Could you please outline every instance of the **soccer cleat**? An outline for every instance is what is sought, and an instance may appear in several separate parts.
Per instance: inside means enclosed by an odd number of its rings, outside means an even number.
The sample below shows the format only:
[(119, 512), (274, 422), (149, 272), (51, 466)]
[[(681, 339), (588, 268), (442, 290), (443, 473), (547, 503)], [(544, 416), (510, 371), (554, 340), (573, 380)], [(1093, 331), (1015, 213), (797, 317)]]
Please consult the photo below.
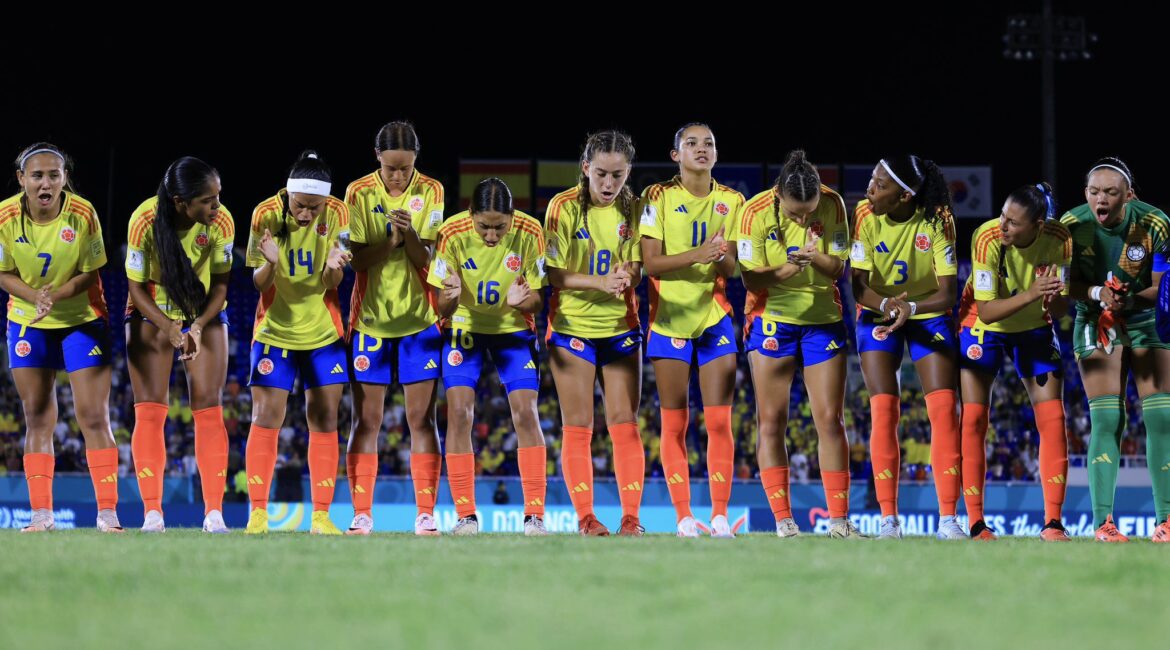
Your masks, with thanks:
[(837, 519), (831, 519), (829, 534), (830, 538), (841, 539), (864, 539), (866, 538), (848, 518), (841, 518)]
[(436, 523), (432, 514), (426, 513), (421, 513), (416, 517), (414, 530), (416, 536), (439, 536), (440, 534)]
[(269, 530), (267, 509), (256, 508), (251, 511), (245, 531), (246, 534), (266, 534)]
[(549, 534), (541, 517), (534, 515), (527, 515), (524, 520), (524, 536), (544, 536)]
[(101, 532), (114, 533), (120, 533), (124, 532), (124, 528), (120, 524), (116, 511), (113, 509), (104, 509), (98, 512), (96, 522), (97, 530)]
[(998, 539), (994, 532), (989, 528), (984, 520), (980, 519), (971, 525), (970, 536), (973, 541), (993, 541)]
[(1155, 543), (1165, 543), (1170, 542), (1170, 516), (1167, 520), (1158, 525), (1151, 537), (1151, 541)]
[(156, 510), (152, 510), (146, 513), (141, 531), (147, 533), (161, 533), (165, 532), (165, 524), (163, 516), (161, 512)]
[(711, 520), (710, 533), (711, 537), (716, 538), (734, 538), (735, 536), (731, 529), (726, 516), (722, 515), (718, 515)]
[(959, 523), (954, 515), (940, 517), (936, 538), (940, 540), (966, 540), (968, 536)]
[(21, 529), (23, 533), (51, 531), (55, 529), (55, 522), (53, 513), (51, 509), (34, 509), (29, 525)]
[(1071, 541), (1069, 534), (1060, 521), (1056, 519), (1052, 519), (1045, 525), (1040, 534), (1041, 539), (1047, 542), (1064, 542)]
[(698, 528), (698, 522), (692, 516), (687, 516), (677, 523), (677, 537), (696, 538), (700, 536), (700, 532)]
[(1129, 538), (1119, 532), (1113, 521), (1112, 515), (1109, 515), (1101, 526), (1095, 531), (1095, 537), (1096, 541), (1115, 543), (1129, 542)]
[(325, 535), (342, 535), (342, 533), (333, 523), (330, 519), (328, 511), (313, 511), (312, 516), (310, 534)]
[(902, 539), (902, 531), (899, 519), (896, 515), (890, 515), (882, 518), (878, 536), (878, 539)]
[(451, 530), (451, 534), (458, 536), (473, 536), (478, 534), (479, 530), (479, 524), (477, 516), (473, 514), (459, 519)]
[(351, 525), (345, 532), (346, 535), (370, 535), (373, 527), (373, 522), (371, 517), (366, 514), (357, 514), (353, 519)]
[(610, 531), (599, 521), (595, 515), (591, 514), (581, 519), (578, 524), (578, 530), (580, 535), (585, 536), (610, 536)]
[(206, 514), (203, 523), (203, 531), (207, 533), (216, 534), (228, 534), (230, 531), (224, 521), (221, 511), (217, 510), (212, 510)]
[(800, 535), (799, 527), (798, 526), (792, 517), (788, 517), (776, 522), (776, 535), (781, 538), (785, 538), (796, 537)]
[(639, 537), (644, 535), (645, 529), (641, 525), (638, 517), (631, 515), (626, 515), (622, 518), (618, 532), (618, 536), (628, 536)]

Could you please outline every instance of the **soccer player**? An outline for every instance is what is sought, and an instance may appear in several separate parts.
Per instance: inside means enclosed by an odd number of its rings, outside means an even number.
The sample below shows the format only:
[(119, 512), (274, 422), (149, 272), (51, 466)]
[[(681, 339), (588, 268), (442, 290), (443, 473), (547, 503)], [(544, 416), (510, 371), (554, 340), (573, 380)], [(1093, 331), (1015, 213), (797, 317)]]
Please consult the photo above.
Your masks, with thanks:
[(353, 426), (346, 458), (347, 470), (355, 516), (347, 534), (368, 534), (373, 528), (371, 513), (374, 485), (378, 468), (377, 443), (383, 419), (386, 391), (395, 374), (403, 389), (411, 443), (410, 469), (418, 512), (415, 523), (416, 535), (439, 535), (433, 516), (441, 469), (435, 414), (437, 382), (440, 375), (442, 338), (425, 280), (444, 209), (444, 186), (415, 169), (420, 144), (412, 124), (399, 121), (384, 125), (375, 138), (375, 153), (380, 169), (350, 184), (345, 199), (350, 211), (352, 266), (357, 273), (350, 308), (351, 355), (353, 371)]
[(22, 191), (0, 203), (0, 290), (9, 293), (7, 343), (11, 373), (22, 403), (26, 425), (24, 465), (33, 516), (24, 533), (53, 530), (52, 490), (55, 462), (53, 435), (57, 422), (56, 375), (64, 368), (69, 376), (77, 420), (85, 440), (86, 456), (98, 504), (97, 528), (104, 532), (122, 532), (116, 512), (118, 453), (110, 427), (108, 403), (111, 385), (110, 352), (111, 345), (107, 310), (98, 270), (107, 262), (99, 221), (92, 205), (74, 192), (71, 183), (72, 162), (60, 148), (42, 141), (23, 150), (15, 160), (16, 177)]
[(351, 255), (341, 247), (349, 238), (349, 211), (343, 202), (331, 196), (331, 176), (328, 168), (314, 151), (305, 151), (289, 171), (286, 187), (254, 209), (246, 262), (254, 270), (253, 281), (261, 296), (257, 308), (251, 352), (250, 384), (253, 398), (253, 416), (246, 449), (246, 472), (252, 509), (245, 533), (259, 534), (268, 532), (267, 504), (288, 398), (298, 374), (304, 388), (309, 436), (308, 455), (313, 509), (310, 533), (334, 535), (342, 534), (329, 519), (339, 456), (337, 425), (339, 403), (350, 376), (337, 288)]
[(644, 268), (649, 277), (650, 322), (646, 352), (653, 365), (661, 409), (661, 453), (663, 470), (677, 518), (677, 535), (684, 537), (699, 537), (701, 527), (690, 509), (690, 482), (686, 438), (689, 422), (689, 388), (692, 367), (697, 365), (708, 437), (707, 464), (712, 507), (710, 533), (716, 537), (734, 537), (726, 516), (735, 462), (730, 412), (735, 380), (738, 344), (725, 289), (727, 280), (736, 270), (735, 250), (727, 245), (725, 233), (734, 231), (736, 216), (744, 201), (742, 194), (713, 180), (711, 170), (717, 160), (715, 137), (708, 125), (690, 122), (676, 132), (670, 156), (679, 166), (679, 174), (668, 182), (651, 185), (644, 191), (640, 230)]
[(432, 285), (439, 314), (444, 320), (443, 378), (448, 404), (446, 455), (450, 488), (459, 519), (451, 532), (456, 535), (476, 535), (480, 527), (475, 511), (475, 458), (471, 439), (476, 393), (486, 355), (490, 355), (506, 391), (519, 444), (518, 457), (524, 504), (524, 534), (531, 536), (548, 534), (543, 521), (546, 491), (546, 450), (537, 410), (539, 380), (534, 317), (543, 307), (541, 290), (545, 282), (544, 240), (539, 221), (513, 208), (511, 190), (498, 177), (482, 180), (473, 191), (469, 210), (453, 216), (440, 228), (438, 247), (426, 280)]
[(549, 283), (553, 286), (550, 301), (548, 341), (551, 368), (562, 413), (563, 448), (561, 453), (565, 483), (577, 513), (580, 535), (609, 536), (609, 529), (596, 518), (593, 508), (593, 464), (591, 445), (594, 427), (594, 387), (600, 377), (604, 398), (606, 425), (614, 446), (614, 462), (623, 514), (617, 534), (639, 536), (643, 533), (638, 517), (645, 471), (645, 456), (637, 423), (641, 384), (641, 335), (634, 289), (641, 279), (641, 258), (637, 230), (637, 198), (627, 184), (636, 151), (628, 135), (613, 130), (590, 135), (583, 149), (579, 184), (555, 196), (547, 209), (545, 229)]
[(907, 344), (923, 388), (931, 431), (931, 462), (941, 515), (936, 537), (940, 539), (967, 539), (955, 516), (960, 489), (960, 437), (955, 388), (957, 376), (956, 342), (949, 312), (957, 296), (955, 238), (951, 200), (946, 181), (935, 163), (910, 154), (881, 160), (874, 168), (865, 196), (855, 209), (855, 233), (851, 253), (854, 298), (858, 305), (857, 340), (865, 382), (872, 401), (871, 455), (877, 496), (883, 518), (879, 538), (902, 538), (897, 509), (900, 454), (897, 432), (900, 409), (899, 369)]
[(1170, 221), (1163, 211), (1136, 199), (1134, 176), (1120, 159), (1104, 158), (1092, 167), (1086, 177), (1086, 203), (1069, 210), (1061, 220), (1073, 237), (1070, 297), (1077, 302), (1073, 335), (1074, 347), (1089, 404), (1091, 428), (1088, 474), (1097, 540), (1108, 542), (1129, 541), (1113, 524), (1112, 509), (1120, 457), (1120, 439), (1125, 427), (1125, 389), (1127, 376), (1132, 376), (1141, 400), (1147, 436), (1147, 461), (1151, 478), (1158, 525), (1151, 540), (1170, 543), (1170, 419), (1170, 347), (1156, 333), (1154, 302), (1164, 268), (1153, 271), (1155, 252), (1164, 250), (1170, 235)]
[(992, 387), (1006, 357), (1011, 358), (1032, 402), (1039, 436), (1040, 477), (1045, 501), (1045, 524), (1040, 537), (1047, 541), (1069, 541), (1069, 537), (1061, 522), (1068, 464), (1061, 355), (1051, 322), (1068, 312), (1068, 274), (1073, 245), (1067, 229), (1055, 220), (1055, 202), (1050, 186), (1043, 184), (1022, 186), (1009, 195), (998, 218), (987, 221), (972, 236), (972, 273), (963, 291), (960, 312), (960, 354), (962, 398), (962, 485), (972, 539), (993, 541), (996, 537), (983, 519), (988, 414)]
[(125, 321), (128, 364), (135, 402), (135, 424), (132, 436), (132, 452), (145, 512), (143, 532), (162, 532), (166, 529), (161, 502), (168, 455), (164, 432), (168, 409), (168, 389), (175, 355), (184, 365), (194, 422), (195, 447), (205, 509), (203, 530), (210, 533), (228, 533), (221, 514), (228, 462), (228, 439), (222, 411), (222, 393), (226, 378), (228, 353), (227, 320), (224, 311), (231, 268), (234, 233), (233, 215), (220, 203), (221, 179), (216, 170), (198, 158), (186, 157), (174, 161), (167, 169), (154, 197), (145, 200), (133, 213), (129, 222), (126, 264), (129, 292)]
[(857, 538), (862, 536), (848, 518), (850, 482), (849, 447), (843, 424), (846, 370), (846, 337), (837, 282), (843, 275), (850, 242), (846, 208), (840, 195), (820, 183), (819, 174), (801, 149), (789, 153), (773, 187), (753, 197), (743, 208), (735, 238), (743, 281), (749, 292), (745, 304), (745, 337), (756, 395), (759, 436), (758, 451), (761, 481), (776, 521), (777, 536), (796, 537), (800, 532), (791, 514), (788, 459), (784, 441), (793, 375), (800, 366), (817, 430), (821, 475), (830, 517), (830, 537)]

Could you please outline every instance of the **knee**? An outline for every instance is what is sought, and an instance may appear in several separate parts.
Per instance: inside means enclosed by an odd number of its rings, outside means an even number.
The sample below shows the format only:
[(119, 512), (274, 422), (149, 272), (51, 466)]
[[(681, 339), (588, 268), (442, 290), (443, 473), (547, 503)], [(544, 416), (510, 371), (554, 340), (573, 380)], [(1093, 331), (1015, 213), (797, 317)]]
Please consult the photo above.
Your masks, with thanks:
[(407, 422), (411, 432), (420, 432), (431, 431), (435, 428), (434, 412), (430, 404), (426, 405), (412, 404), (408, 402), (406, 409), (406, 414)]
[(110, 432), (109, 414), (107, 410), (103, 408), (96, 408), (92, 409), (79, 410), (76, 415), (78, 423), (83, 433), (90, 435), (97, 434), (105, 434)]

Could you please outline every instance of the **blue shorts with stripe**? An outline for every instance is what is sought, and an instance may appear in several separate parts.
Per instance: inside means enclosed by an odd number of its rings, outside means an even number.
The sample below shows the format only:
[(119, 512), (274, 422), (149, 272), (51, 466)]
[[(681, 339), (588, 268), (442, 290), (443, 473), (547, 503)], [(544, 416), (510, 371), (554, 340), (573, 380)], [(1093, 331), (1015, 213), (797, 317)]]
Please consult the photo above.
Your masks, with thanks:
[(38, 328), (9, 321), (7, 332), (8, 354), (11, 368), (42, 368), (72, 372), (87, 368), (109, 365), (112, 342), (107, 321), (103, 317), (69, 328)]
[(353, 369), (353, 380), (364, 383), (390, 385), (395, 375), (400, 385), (439, 379), (441, 372), (442, 333), (437, 324), (425, 328), (419, 332), (402, 337), (384, 338), (373, 337), (358, 331), (352, 332), (350, 348), (351, 365)]
[(484, 361), (489, 355), (496, 368), (501, 382), (509, 393), (516, 390), (539, 390), (539, 376), (537, 350), (537, 338), (534, 332), (526, 330), (504, 334), (485, 334), (469, 332), (459, 329), (446, 329), (443, 333), (444, 337), (443, 354), (443, 383), (446, 388), (459, 387), (476, 388), (482, 375)]
[(1005, 356), (1011, 358), (1020, 377), (1026, 379), (1059, 371), (1062, 367), (1059, 344), (1051, 327), (1043, 327), (1022, 332), (1006, 333), (987, 331), (981, 328), (963, 327), (960, 333), (960, 367), (996, 376), (1002, 367)]
[(717, 358), (739, 352), (734, 325), (729, 314), (717, 323), (703, 331), (698, 338), (690, 339), (668, 337), (650, 330), (647, 337), (647, 358), (674, 359), (701, 366)]
[(878, 351), (895, 355), (900, 363), (905, 348), (908, 344), (912, 361), (916, 361), (932, 353), (940, 352), (953, 355), (957, 347), (957, 343), (951, 318), (946, 315), (917, 320), (907, 320), (903, 326), (894, 332), (876, 329), (880, 326), (890, 324), (874, 322), (881, 315), (864, 310), (858, 318), (856, 332), (859, 353)]
[(249, 386), (275, 387), (292, 392), (296, 376), (300, 374), (304, 388), (309, 389), (336, 384), (349, 383), (347, 348), (343, 339), (339, 338), (332, 342), (312, 350), (291, 350), (259, 342), (253, 342), (250, 353), (251, 367)]
[(598, 367), (602, 367), (636, 352), (641, 349), (642, 336), (640, 331), (635, 329), (612, 337), (600, 338), (588, 338), (572, 336), (556, 332), (552, 332), (548, 340), (548, 346), (561, 348), (567, 350), (574, 355)]
[(845, 347), (847, 338), (843, 322), (809, 325), (802, 325), (774, 322), (757, 317), (752, 321), (745, 347), (749, 352), (754, 351), (771, 358), (796, 357), (799, 364), (805, 367), (814, 365), (831, 359), (842, 353)]

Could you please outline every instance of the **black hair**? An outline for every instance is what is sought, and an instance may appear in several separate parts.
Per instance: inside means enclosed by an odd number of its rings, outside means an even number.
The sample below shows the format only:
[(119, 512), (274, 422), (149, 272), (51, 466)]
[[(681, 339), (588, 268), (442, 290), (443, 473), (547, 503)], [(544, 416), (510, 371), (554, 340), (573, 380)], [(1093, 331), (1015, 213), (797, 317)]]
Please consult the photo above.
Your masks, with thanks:
[(688, 129), (694, 127), (701, 127), (705, 128), (713, 133), (713, 130), (706, 123), (694, 121), (696, 122), (688, 122), (676, 131), (673, 142), (673, 150), (678, 150), (681, 146), (683, 133)]
[(190, 202), (206, 191), (210, 181), (218, 176), (218, 172), (205, 162), (193, 157), (182, 157), (171, 164), (167, 169), (157, 191), (156, 216), (151, 227), (157, 256), (160, 261), (161, 283), (165, 289), (172, 304), (182, 312), (185, 320), (193, 320), (202, 312), (206, 302), (206, 291), (195, 272), (178, 235), (175, 222), (179, 215), (174, 204), (174, 197)]
[(809, 201), (820, 193), (820, 178), (816, 167), (808, 162), (805, 150), (797, 149), (788, 154), (774, 185), (773, 200), (773, 206), (777, 219), (781, 218), (780, 200), (781, 194), (789, 196), (799, 201)]
[(1016, 189), (1008, 196), (1008, 200), (1017, 204), (1024, 208), (1026, 214), (1033, 221), (1041, 221), (1054, 218), (1056, 213), (1056, 203), (1051, 186), (1046, 182), (1033, 185), (1025, 185)]
[(416, 155), (420, 150), (418, 137), (412, 124), (407, 121), (394, 121), (386, 124), (379, 130), (375, 140), (375, 151), (380, 154), (385, 151), (398, 150), (413, 151)]
[[(589, 136), (582, 151), (581, 161), (591, 163), (598, 153), (618, 153), (624, 155), (631, 166), (635, 158), (635, 149), (631, 138), (625, 133), (613, 130), (594, 133)], [(578, 199), (580, 203), (583, 226), (589, 236), (590, 255), (592, 255), (595, 244), (589, 229), (588, 212), (591, 202), (591, 195), (589, 191), (589, 180), (582, 170), (578, 183)], [(637, 204), (637, 198), (626, 180), (617, 199), (617, 206), (629, 233)], [(628, 240), (619, 242), (616, 261), (624, 260), (623, 249), (628, 241), (632, 247), (632, 237)]]
[[(18, 172), (24, 173), (24, 166), (31, 154), (38, 151), (56, 153), (62, 160), (62, 167), (65, 173), (65, 189), (71, 193), (76, 193), (72, 182), (73, 160), (62, 148), (47, 142), (37, 142), (27, 147), (20, 152), (14, 162), (15, 167)], [(27, 199), (25, 197), (20, 216), (21, 237), (27, 239), (25, 228), (25, 212), (27, 212)]]
[(883, 159), (885, 163), (894, 174), (914, 190), (912, 204), (924, 211), (926, 222), (934, 224), (939, 224), (948, 235), (953, 238), (955, 230), (951, 194), (945, 178), (936, 162), (913, 155), (901, 155), (896, 157)]
[(470, 204), (469, 214), (476, 214), (484, 212), (496, 212), (510, 215), (514, 212), (512, 193), (504, 181), (497, 177), (490, 177), (479, 182), (473, 192)]
[[(287, 174), (287, 179), (303, 179), (314, 180), (332, 184), (331, 173), (329, 168), (314, 150), (305, 150), (300, 155), (297, 160), (290, 168)], [(279, 239), (283, 239), (288, 236), (289, 232), (287, 220), (291, 198), (282, 192), (279, 196), (282, 209), (281, 218), (281, 229), (274, 235)]]

